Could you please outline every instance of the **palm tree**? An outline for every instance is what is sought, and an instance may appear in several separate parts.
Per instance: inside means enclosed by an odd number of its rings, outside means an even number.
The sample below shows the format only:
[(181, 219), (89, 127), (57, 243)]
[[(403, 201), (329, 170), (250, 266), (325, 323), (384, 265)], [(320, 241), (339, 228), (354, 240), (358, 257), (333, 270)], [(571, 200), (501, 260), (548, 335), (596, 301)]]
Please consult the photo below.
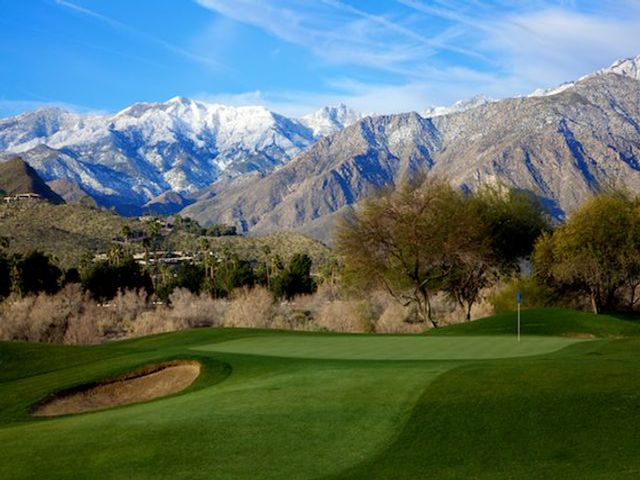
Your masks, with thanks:
[(265, 271), (266, 275), (267, 289), (270, 290), (270, 270), (269, 266), (270, 260), (271, 248), (266, 244), (261, 247), (261, 249), (265, 257), (264, 259)]
[(210, 273), (209, 272), (211, 267), (211, 277), (213, 276), (212, 273), (210, 254), (210, 241), (205, 237), (200, 238), (201, 247), (201, 251), (204, 269), (205, 269), (205, 277), (209, 277)]
[(124, 256), (124, 250), (122, 246), (118, 244), (114, 244), (107, 253), (108, 258), (110, 264), (115, 265), (119, 265)]
[(121, 234), (124, 239), (125, 249), (125, 251), (128, 251), (128, 243), (129, 239), (131, 236), (131, 229), (129, 225), (123, 225), (122, 229), (121, 230)]
[(144, 249), (145, 261), (145, 267), (149, 273), (149, 252), (151, 244), (149, 237), (145, 237), (142, 241), (142, 245)]
[(154, 273), (155, 277), (159, 277), (159, 270), (158, 251), (157, 253), (159, 241), (161, 237), (161, 225), (159, 221), (155, 220), (150, 223), (149, 229), (149, 236), (152, 244), (154, 261)]

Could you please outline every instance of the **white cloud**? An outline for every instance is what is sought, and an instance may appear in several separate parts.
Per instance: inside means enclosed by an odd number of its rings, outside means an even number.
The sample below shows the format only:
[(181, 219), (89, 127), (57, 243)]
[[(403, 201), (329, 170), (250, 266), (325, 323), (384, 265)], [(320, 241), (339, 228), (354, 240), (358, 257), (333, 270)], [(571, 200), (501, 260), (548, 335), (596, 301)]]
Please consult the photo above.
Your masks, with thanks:
[[(220, 94), (198, 93), (193, 98), (208, 102), (230, 105), (262, 105), (274, 111), (288, 116), (297, 117), (313, 112), (327, 105), (335, 105), (342, 103), (356, 110), (369, 114), (385, 114), (414, 111), (419, 112), (430, 106), (448, 105), (462, 98), (466, 98), (478, 94), (478, 83), (467, 79), (464, 74), (460, 73), (461, 81), (453, 80), (443, 72), (440, 80), (431, 82), (421, 82), (417, 81), (398, 84), (372, 84), (346, 78), (330, 80), (327, 84), (329, 90), (325, 92), (314, 92), (290, 90), (272, 91), (254, 91), (238, 93)], [(498, 80), (487, 76), (484, 84), (486, 88), (481, 92), (493, 97), (496, 89), (488, 88)]]
[[(566, 0), (539, 0), (532, 2), (505, 0), (460, 2), (453, 0), (396, 0), (385, 15), (368, 11), (366, 2), (350, 3), (340, 0), (301, 2), (294, 0), (194, 0), (200, 5), (219, 14), (213, 18), (211, 27), (186, 49), (139, 31), (114, 19), (66, 0), (56, 0), (59, 6), (155, 44), (177, 55), (214, 68), (225, 68), (212, 58), (231, 50), (238, 23), (253, 26), (280, 40), (302, 47), (320, 63), (313, 74), (323, 75), (322, 66), (339, 64), (345, 67), (342, 78), (324, 78), (324, 84), (312, 91), (264, 88), (238, 93), (199, 93), (194, 98), (234, 105), (262, 105), (287, 115), (300, 116), (329, 104), (344, 103), (363, 112), (389, 113), (424, 109), (429, 106), (444, 105), (478, 94), (499, 98), (528, 93), (539, 87), (551, 87), (608, 65), (618, 58), (637, 55), (640, 51), (640, 0), (588, 0), (581, 2)], [(17, 101), (0, 101), (0, 111), (23, 111)], [(378, 80), (380, 71), (385, 71), (386, 82)], [(290, 59), (302, 63), (305, 59)]]
[(328, 63), (361, 66), (401, 73), (408, 63), (426, 59), (441, 50), (450, 50), (457, 53), (477, 57), (481, 55), (476, 52), (457, 46), (451, 41), (455, 36), (455, 29), (447, 29), (428, 37), (384, 16), (371, 14), (336, 0), (326, 0), (301, 4), (292, 0), (267, 1), (259, 0), (195, 0), (203, 7), (241, 23), (254, 26), (281, 40), (306, 48), (318, 58)]
[[(632, 0), (581, 2), (580, 9), (576, 2), (564, 0), (542, 0), (532, 3), (507, 0), (459, 2), (451, 0), (396, 0), (396, 6), (404, 10), (403, 17), (375, 14), (339, 0), (327, 0), (303, 4), (290, 0), (196, 0), (200, 5), (235, 21), (254, 26), (281, 40), (301, 46), (325, 62), (392, 72), (396, 78), (387, 84), (352, 81), (348, 88), (333, 81), (321, 92), (262, 92), (255, 101), (301, 111), (289, 101), (300, 101), (305, 109), (324, 100), (342, 100), (355, 107), (382, 112), (420, 109), (432, 104), (445, 104), (476, 94), (483, 94), (496, 98), (528, 93), (539, 87), (551, 87), (608, 65), (618, 58), (640, 54), (640, 3)], [(424, 31), (435, 32), (427, 37)]]
[(580, 77), (594, 70), (607, 66), (617, 59), (634, 56), (640, 53), (640, 2), (631, 0), (612, 2), (606, 0), (592, 3), (582, 1), (583, 9), (579, 10), (578, 5), (570, 1), (541, 1), (534, 3), (504, 1), (504, 10), (488, 7), (489, 3), (476, 2), (472, 11), (456, 2), (441, 0), (428, 3), (422, 0), (397, 0), (397, 2), (427, 16), (437, 17), (464, 27), (466, 32), (458, 37), (458, 41), (465, 46), (474, 45), (477, 50), (495, 61), (498, 67), (494, 74), (505, 83), (499, 96), (527, 93), (532, 89), (551, 86)]
[(575, 79), (592, 71), (609, 65), (616, 59), (634, 56), (640, 53), (640, 15), (630, 16), (626, 18), (613, 18), (605, 16), (577, 13), (555, 8), (531, 13), (507, 17), (487, 40), (483, 47), (502, 52), (510, 70), (524, 80), (541, 87)]

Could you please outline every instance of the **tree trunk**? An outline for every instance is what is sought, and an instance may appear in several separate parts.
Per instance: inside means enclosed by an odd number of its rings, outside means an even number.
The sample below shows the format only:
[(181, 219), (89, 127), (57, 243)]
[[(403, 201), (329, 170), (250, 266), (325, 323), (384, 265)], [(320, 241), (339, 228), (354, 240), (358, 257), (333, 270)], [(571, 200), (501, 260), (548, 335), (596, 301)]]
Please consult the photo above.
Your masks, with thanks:
[(438, 326), (437, 322), (433, 318), (433, 314), (430, 302), (429, 294), (426, 288), (420, 287), (416, 293), (415, 298), (417, 302), (418, 308), (418, 313), (421, 318), (425, 323), (430, 324), (433, 328), (437, 328)]
[(433, 318), (433, 314), (432, 309), (429, 298), (427, 296), (427, 309), (428, 319), (431, 324), (433, 328), (438, 328), (439, 326), (438, 322)]
[(630, 291), (629, 296), (629, 302), (628, 307), (630, 311), (632, 311), (636, 302), (636, 295), (635, 295), (637, 287), (637, 283), (636, 285), (632, 285), (629, 287)]
[(596, 294), (593, 292), (592, 291), (590, 295), (591, 299), (592, 309), (594, 314), (597, 315), (598, 315), (599, 311), (598, 310), (598, 303), (596, 298)]

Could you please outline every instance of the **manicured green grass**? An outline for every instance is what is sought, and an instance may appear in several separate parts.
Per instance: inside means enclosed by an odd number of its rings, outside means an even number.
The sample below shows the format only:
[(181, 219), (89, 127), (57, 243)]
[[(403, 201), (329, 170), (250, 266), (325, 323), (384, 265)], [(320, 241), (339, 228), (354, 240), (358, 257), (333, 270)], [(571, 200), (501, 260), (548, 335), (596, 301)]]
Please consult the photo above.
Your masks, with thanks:
[(554, 351), (580, 341), (576, 339), (557, 337), (522, 337), (519, 343), (514, 336), (430, 337), (408, 336), (310, 336), (273, 335), (268, 337), (249, 337), (196, 348), (205, 351), (291, 358), (359, 360), (462, 360), (504, 358), (537, 355)]
[[(203, 329), (149, 337), (93, 347), (69, 347), (0, 342), (0, 479), (29, 478), (313, 479), (530, 478), (632, 479), (640, 475), (638, 426), (640, 422), (640, 337), (637, 323), (618, 318), (585, 316), (576, 312), (537, 310), (522, 314), (532, 322), (519, 346), (511, 334), (512, 319), (505, 315), (450, 328), (425, 336), (328, 335), (247, 330)], [(29, 407), (53, 391), (118, 375), (139, 366), (177, 358), (199, 360), (204, 365), (202, 376), (185, 391), (163, 399), (91, 413), (50, 419), (29, 417)], [(566, 335), (589, 334), (602, 338), (584, 341)]]
[[(529, 309), (521, 311), (521, 331), (523, 335), (538, 335), (580, 337), (612, 337), (635, 336), (640, 335), (640, 321), (631, 320), (622, 316), (600, 315), (561, 309)], [(475, 321), (450, 326), (445, 328), (427, 331), (429, 335), (516, 335), (516, 313), (512, 312), (489, 317)]]
[(640, 478), (640, 460), (638, 456), (640, 413), (640, 340), (632, 339), (610, 342), (595, 351), (588, 351), (585, 344), (574, 347), (573, 355), (551, 358), (522, 359), (465, 365), (442, 375), (425, 390), (404, 429), (392, 444), (372, 460), (337, 475), (334, 479), (405, 479), (426, 478), (449, 479), (629, 479)]

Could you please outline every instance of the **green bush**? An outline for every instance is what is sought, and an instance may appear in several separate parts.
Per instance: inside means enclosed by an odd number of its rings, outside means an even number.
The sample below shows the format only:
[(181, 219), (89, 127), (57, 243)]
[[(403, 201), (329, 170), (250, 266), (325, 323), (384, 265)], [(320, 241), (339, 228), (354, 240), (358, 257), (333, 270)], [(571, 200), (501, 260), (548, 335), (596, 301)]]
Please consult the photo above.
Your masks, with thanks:
[(0, 300), (5, 297), (8, 296), (11, 290), (11, 264), (9, 259), (0, 251)]
[(94, 265), (89, 271), (85, 273), (82, 283), (85, 290), (90, 292), (93, 298), (104, 301), (109, 300), (115, 297), (119, 290), (123, 291), (128, 289), (133, 290), (139, 290), (143, 289), (150, 295), (153, 291), (153, 286), (151, 278), (148, 273), (143, 271), (140, 266), (132, 258), (128, 258), (118, 265), (111, 265), (105, 262), (101, 262)]
[(176, 288), (185, 288), (193, 293), (198, 294), (200, 293), (205, 276), (204, 268), (200, 265), (188, 264), (182, 264), (179, 268), (174, 282), (172, 285), (171, 291)]
[(517, 307), (516, 300), (516, 295), (519, 290), (522, 296), (522, 301), (521, 308), (525, 309), (546, 307), (554, 305), (557, 300), (555, 293), (551, 288), (537, 282), (534, 277), (515, 277), (505, 282), (507, 283), (494, 294), (490, 296), (489, 300), (496, 314), (515, 311)]
[(16, 266), (17, 276), (15, 280), (17, 284), (17, 288), (21, 295), (25, 295), (43, 292), (49, 294), (55, 293), (60, 289), (59, 281), (62, 275), (62, 271), (54, 264), (49, 256), (39, 251), (32, 251), (23, 257), (16, 260)]
[(282, 298), (291, 299), (297, 295), (314, 293), (316, 289), (316, 285), (310, 274), (312, 263), (311, 258), (305, 254), (295, 254), (290, 261), (286, 269), (281, 272), (273, 281), (271, 286), (272, 292), (276, 298)]

